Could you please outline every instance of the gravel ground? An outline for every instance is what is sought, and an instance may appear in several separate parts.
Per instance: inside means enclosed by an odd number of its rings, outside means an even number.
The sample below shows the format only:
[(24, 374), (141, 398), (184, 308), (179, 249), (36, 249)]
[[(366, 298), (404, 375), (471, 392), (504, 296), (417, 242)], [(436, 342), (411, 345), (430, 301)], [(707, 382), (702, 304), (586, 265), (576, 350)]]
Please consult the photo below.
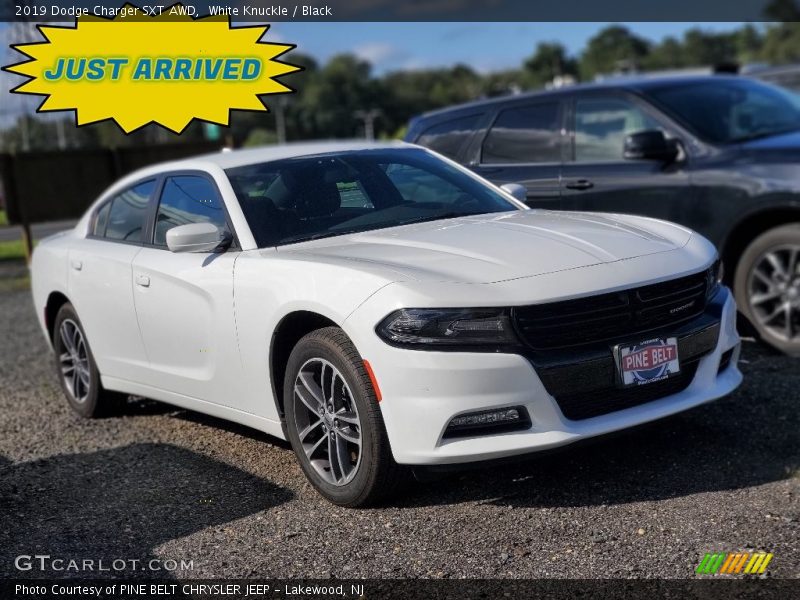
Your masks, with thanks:
[(246, 428), (145, 400), (130, 401), (122, 416), (87, 422), (70, 413), (58, 387), (49, 351), (38, 329), (24, 281), (5, 280), (0, 289), (0, 330), (6, 343), (0, 347), (0, 577), (15, 577), (14, 556), (41, 553), (70, 558), (152, 558), (193, 560), (193, 570), (176, 573), (179, 578), (240, 577), (327, 577), (538, 578), (690, 577), (705, 551), (773, 551), (770, 577), (800, 578), (800, 363), (749, 343), (743, 353), (746, 381), (736, 393), (721, 401), (637, 430), (519, 464), (450, 475), (434, 481), (413, 484), (385, 508), (365, 510), (338, 509), (319, 497), (305, 480), (287, 444)]

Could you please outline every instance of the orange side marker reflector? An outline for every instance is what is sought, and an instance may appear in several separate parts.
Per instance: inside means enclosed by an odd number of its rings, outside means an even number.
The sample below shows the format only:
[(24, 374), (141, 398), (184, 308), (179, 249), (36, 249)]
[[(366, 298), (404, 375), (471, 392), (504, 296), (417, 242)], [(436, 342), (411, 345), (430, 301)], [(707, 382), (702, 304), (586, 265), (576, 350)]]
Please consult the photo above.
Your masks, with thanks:
[(367, 360), (364, 360), (363, 363), (366, 371), (369, 377), (371, 382), (378, 402), (381, 402), (382, 396), (378, 383), (372, 368), (370, 364)]

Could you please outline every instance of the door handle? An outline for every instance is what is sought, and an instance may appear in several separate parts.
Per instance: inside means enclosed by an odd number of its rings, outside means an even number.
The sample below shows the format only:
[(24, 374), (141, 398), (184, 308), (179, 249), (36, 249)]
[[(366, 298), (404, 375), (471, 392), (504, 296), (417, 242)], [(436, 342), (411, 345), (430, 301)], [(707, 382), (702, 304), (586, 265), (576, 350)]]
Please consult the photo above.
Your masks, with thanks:
[(136, 284), (142, 287), (149, 287), (150, 285), (150, 280), (149, 276), (143, 275), (137, 275), (136, 278)]
[(568, 183), (564, 186), (568, 189), (577, 190), (585, 190), (593, 188), (593, 184), (590, 180), (584, 179), (579, 179)]
[(77, 271), (83, 270), (82, 269), (82, 265), (83, 267), (82, 261), (78, 260), (73, 260), (71, 263), (72, 268)]

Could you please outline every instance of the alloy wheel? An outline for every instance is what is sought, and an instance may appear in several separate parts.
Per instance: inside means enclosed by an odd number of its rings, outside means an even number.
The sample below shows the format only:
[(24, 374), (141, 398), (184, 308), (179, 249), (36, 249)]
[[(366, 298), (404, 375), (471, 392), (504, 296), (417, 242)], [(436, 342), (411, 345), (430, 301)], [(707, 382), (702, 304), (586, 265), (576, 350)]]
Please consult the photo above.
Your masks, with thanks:
[(61, 345), (59, 359), (61, 367), (61, 371), (67, 390), (76, 402), (81, 403), (85, 402), (90, 392), (90, 373), (88, 352), (84, 337), (76, 322), (70, 319), (66, 319), (60, 324), (59, 335)]
[(766, 252), (754, 263), (748, 278), (748, 300), (751, 311), (761, 329), (782, 341), (791, 342), (800, 336), (800, 245), (789, 244), (775, 247)]
[(307, 460), (316, 473), (329, 484), (340, 486), (347, 485), (355, 476), (361, 463), (362, 451), (362, 430), (358, 409), (349, 386), (337, 368), (325, 359), (313, 358), (303, 364), (295, 380), (293, 392), (294, 412), (294, 425)]

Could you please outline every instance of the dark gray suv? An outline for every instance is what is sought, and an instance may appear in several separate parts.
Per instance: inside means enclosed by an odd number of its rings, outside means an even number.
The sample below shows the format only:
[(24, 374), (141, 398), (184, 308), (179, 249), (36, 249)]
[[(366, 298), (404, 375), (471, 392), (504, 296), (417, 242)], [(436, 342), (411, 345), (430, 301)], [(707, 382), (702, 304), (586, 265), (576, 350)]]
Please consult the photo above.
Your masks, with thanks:
[(534, 208), (619, 212), (650, 216), (681, 223), (701, 233), (717, 244), (724, 263), (726, 280), (734, 289), (739, 308), (765, 342), (786, 353), (800, 356), (800, 98), (787, 90), (733, 75), (696, 77), (631, 79), (491, 99), (432, 112), (411, 120), (406, 140), (429, 147), (465, 165), (499, 185), (516, 183), (519, 197)]

